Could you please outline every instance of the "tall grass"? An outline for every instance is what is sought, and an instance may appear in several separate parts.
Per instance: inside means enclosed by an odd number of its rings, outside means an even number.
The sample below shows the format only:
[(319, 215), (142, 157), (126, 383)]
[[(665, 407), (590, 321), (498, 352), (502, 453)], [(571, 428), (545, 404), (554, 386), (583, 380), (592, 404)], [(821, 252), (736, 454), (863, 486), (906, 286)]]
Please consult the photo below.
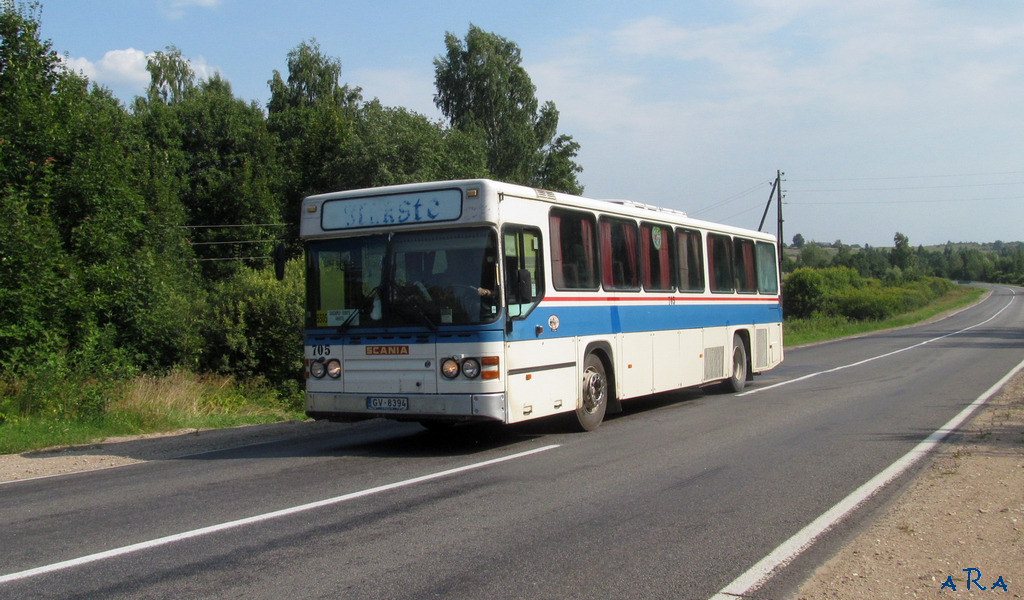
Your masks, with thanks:
[[(38, 382), (7, 382), (7, 394), (0, 408), (0, 453), (13, 453), (49, 447), (89, 443), (109, 437), (190, 428), (217, 428), (304, 418), (300, 394), (284, 397), (275, 387), (260, 383), (241, 383), (227, 375), (199, 375), (183, 370), (175, 370), (162, 376), (141, 375), (122, 382), (102, 383), (86, 380), (65, 380), (43, 385)], [(60, 399), (69, 394), (68, 388), (75, 388), (74, 397), (83, 396), (95, 397), (88, 412), (69, 413), (60, 407), (68, 404)], [(18, 409), (27, 406), (35, 406), (37, 410), (27, 411)]]

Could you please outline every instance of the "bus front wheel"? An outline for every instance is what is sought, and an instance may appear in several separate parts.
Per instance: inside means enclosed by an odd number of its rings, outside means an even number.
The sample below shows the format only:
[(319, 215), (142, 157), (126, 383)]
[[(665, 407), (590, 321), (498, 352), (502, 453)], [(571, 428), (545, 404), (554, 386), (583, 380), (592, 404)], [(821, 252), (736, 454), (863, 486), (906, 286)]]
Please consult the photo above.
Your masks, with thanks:
[(608, 381), (603, 363), (598, 356), (591, 354), (586, 358), (581, 384), (580, 404), (575, 412), (577, 424), (581, 431), (594, 431), (601, 423), (606, 413), (608, 401)]

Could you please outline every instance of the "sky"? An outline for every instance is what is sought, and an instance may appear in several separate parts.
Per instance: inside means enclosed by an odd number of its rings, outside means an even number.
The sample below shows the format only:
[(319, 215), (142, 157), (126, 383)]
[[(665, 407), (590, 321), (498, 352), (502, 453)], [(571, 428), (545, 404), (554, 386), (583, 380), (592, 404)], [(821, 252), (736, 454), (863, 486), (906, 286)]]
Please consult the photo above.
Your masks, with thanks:
[[(41, 34), (72, 67), (128, 103), (147, 88), (146, 55), (175, 45), (201, 79), (217, 72), (230, 83), (235, 96), (266, 106), (274, 70), (287, 77), (287, 53), (314, 38), (324, 54), (342, 61), (342, 82), (362, 89), (363, 97), (443, 120), (434, 103), (434, 59), (444, 54), (446, 32), (464, 38), (471, 24), (517, 43), (540, 102), (553, 101), (560, 113), (559, 130), (579, 143), (580, 180), (588, 197), (631, 200), (681, 210), (698, 218), (757, 230), (778, 171), (783, 172), (783, 242), (799, 233), (808, 241), (892, 247), (896, 231), (908, 236), (912, 246), (961, 242), (1024, 241), (1024, 4), (1018, 0), (729, 0), (611, 1), (367, 0), (42, 0)], [(777, 234), (774, 202), (763, 230)]]

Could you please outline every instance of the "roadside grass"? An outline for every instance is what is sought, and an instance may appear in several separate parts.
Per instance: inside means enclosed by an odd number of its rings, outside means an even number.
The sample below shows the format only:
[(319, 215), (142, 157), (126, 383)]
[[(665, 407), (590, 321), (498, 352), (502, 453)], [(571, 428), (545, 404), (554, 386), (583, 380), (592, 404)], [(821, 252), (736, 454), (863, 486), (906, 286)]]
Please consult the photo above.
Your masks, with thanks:
[(978, 300), (985, 290), (975, 287), (957, 286), (954, 290), (938, 300), (920, 309), (882, 320), (856, 321), (834, 316), (827, 317), (817, 316), (801, 319), (786, 319), (783, 324), (784, 346), (789, 347), (858, 335), (880, 330), (906, 326), (921, 322), (946, 312), (968, 306)]
[(161, 376), (142, 375), (124, 382), (105, 386), (105, 409), (100, 413), (83, 417), (69, 417), (58, 412), (23, 415), (0, 413), (0, 454), (18, 453), (48, 448), (96, 443), (112, 437), (190, 429), (213, 429), (305, 418), (299, 394), (283, 394), (267, 385), (239, 383), (230, 377), (217, 375), (199, 375), (185, 371), (173, 371)]

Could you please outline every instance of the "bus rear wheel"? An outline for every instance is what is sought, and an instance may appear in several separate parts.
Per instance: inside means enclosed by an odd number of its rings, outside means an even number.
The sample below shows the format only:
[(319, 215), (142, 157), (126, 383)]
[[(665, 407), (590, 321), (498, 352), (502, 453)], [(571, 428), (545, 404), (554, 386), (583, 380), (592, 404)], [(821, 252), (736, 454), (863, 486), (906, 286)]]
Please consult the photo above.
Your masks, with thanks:
[(745, 345), (741, 336), (737, 334), (733, 339), (732, 362), (733, 369), (731, 377), (724, 382), (723, 386), (727, 392), (737, 393), (743, 391), (746, 385), (748, 370), (748, 358)]
[(599, 427), (606, 413), (608, 402), (608, 381), (603, 363), (598, 356), (591, 354), (586, 358), (581, 384), (580, 403), (575, 412), (577, 426), (582, 431), (592, 431)]

